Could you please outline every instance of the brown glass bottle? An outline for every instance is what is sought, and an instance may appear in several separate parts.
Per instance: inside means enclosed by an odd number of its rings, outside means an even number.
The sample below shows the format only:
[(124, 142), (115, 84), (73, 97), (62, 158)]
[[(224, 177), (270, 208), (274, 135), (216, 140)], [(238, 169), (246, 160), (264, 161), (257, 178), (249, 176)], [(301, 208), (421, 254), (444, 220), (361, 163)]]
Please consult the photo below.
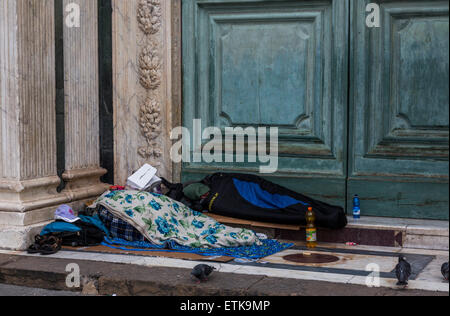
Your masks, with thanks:
[(315, 215), (312, 207), (309, 207), (306, 216), (307, 225), (306, 230), (306, 244), (308, 249), (313, 249), (317, 247), (317, 229), (315, 225)]

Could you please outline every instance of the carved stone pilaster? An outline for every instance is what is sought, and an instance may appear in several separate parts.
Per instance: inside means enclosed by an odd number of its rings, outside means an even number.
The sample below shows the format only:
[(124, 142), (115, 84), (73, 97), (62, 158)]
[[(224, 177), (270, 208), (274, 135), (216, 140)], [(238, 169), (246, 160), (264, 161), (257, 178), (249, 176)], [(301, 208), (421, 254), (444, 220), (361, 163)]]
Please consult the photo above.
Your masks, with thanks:
[(30, 241), (30, 233), (41, 227), (42, 223), (52, 218), (51, 213), (54, 206), (66, 201), (66, 197), (57, 193), (56, 188), (59, 182), (56, 171), (55, 102), (56, 87), (55, 78), (54, 6), (53, 0), (1, 0), (0, 5), (0, 209), (0, 248), (24, 249)]
[[(115, 180), (117, 184), (123, 184), (131, 173), (145, 163), (149, 163), (157, 167), (161, 176), (172, 179), (175, 173), (170, 157), (170, 148), (172, 144), (169, 138), (170, 131), (180, 120), (176, 117), (181, 114), (181, 109), (174, 110), (174, 106), (180, 106), (181, 92), (181, 45), (177, 37), (181, 35), (181, 27), (175, 27), (177, 33), (174, 37), (174, 19), (179, 22), (175, 24), (179, 26), (181, 9), (179, 0), (133, 0), (127, 1), (113, 0), (113, 59), (115, 135)], [(177, 92), (172, 89), (175, 83)], [(177, 42), (172, 41), (177, 38)]]
[(145, 138), (146, 144), (139, 147), (138, 152), (142, 158), (153, 160), (152, 164), (161, 165), (156, 160), (160, 158), (163, 154), (158, 140), (162, 131), (161, 124), (162, 126), (161, 112), (158, 89), (160, 88), (162, 79), (160, 54), (157, 39), (153, 39), (152, 35), (159, 34), (161, 27), (161, 2), (158, 0), (140, 0), (138, 7), (137, 17), (140, 30), (145, 34), (144, 39), (145, 45), (142, 49), (138, 60), (140, 83), (145, 90), (141, 93), (140, 98), (143, 99), (140, 109), (140, 125), (142, 134)]
[(80, 9), (80, 27), (64, 27), (64, 64), (65, 122), (65, 171), (62, 178), (66, 181), (66, 187), (63, 193), (67, 195), (70, 201), (92, 198), (102, 194), (107, 187), (100, 182), (100, 177), (105, 174), (106, 170), (100, 167), (99, 112), (99, 72), (98, 49), (98, 7), (97, 0), (63, 0), (63, 8), (70, 4), (77, 4)]

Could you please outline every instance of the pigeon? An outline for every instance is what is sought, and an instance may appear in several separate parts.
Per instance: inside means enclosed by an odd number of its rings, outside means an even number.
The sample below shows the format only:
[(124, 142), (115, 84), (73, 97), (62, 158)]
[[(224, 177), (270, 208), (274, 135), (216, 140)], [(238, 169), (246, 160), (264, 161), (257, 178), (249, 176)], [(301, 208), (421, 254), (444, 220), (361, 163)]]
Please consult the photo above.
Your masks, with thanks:
[(409, 264), (404, 256), (400, 256), (399, 258), (399, 262), (395, 269), (397, 278), (399, 282), (396, 284), (399, 286), (406, 286), (408, 285), (409, 277), (410, 277), (412, 273), (412, 269), (410, 264)]
[(448, 263), (444, 263), (441, 268), (441, 272), (444, 278), (448, 281), (449, 279), (449, 263), (447, 262)]
[(191, 275), (198, 279), (200, 282), (204, 281), (208, 281), (208, 277), (215, 269), (215, 267), (210, 266), (203, 264), (201, 264), (194, 267), (191, 273)]

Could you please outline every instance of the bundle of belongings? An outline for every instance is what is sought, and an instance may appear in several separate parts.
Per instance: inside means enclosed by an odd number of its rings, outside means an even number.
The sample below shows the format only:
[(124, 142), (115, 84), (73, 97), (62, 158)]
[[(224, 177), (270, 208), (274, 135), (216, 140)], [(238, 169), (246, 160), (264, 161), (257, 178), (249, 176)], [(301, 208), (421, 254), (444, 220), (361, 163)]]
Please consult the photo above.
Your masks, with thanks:
[(253, 231), (242, 228), (234, 228), (223, 225), (212, 218), (194, 210), (179, 202), (164, 195), (152, 192), (129, 190), (111, 190), (106, 192), (89, 207), (95, 211), (98, 217), (103, 223), (109, 233), (101, 244), (114, 249), (120, 249), (128, 251), (139, 251), (176, 252), (191, 253), (206, 256), (226, 256), (247, 259), (259, 259), (289, 248), (293, 244), (281, 243), (275, 240), (262, 239)]
[(55, 213), (55, 221), (45, 227), (35, 239), (35, 243), (29, 247), (28, 252), (49, 255), (58, 252), (63, 246), (80, 247), (101, 245), (116, 249), (139, 251), (176, 252), (192, 253), (210, 257), (215, 256), (219, 257), (224, 256), (246, 259), (259, 259), (289, 248), (293, 244), (281, 243), (275, 240), (263, 239), (251, 230), (240, 228), (232, 228), (221, 224), (213, 219), (182, 204), (166, 196), (157, 193), (124, 189), (120, 188), (108, 191), (95, 201), (85, 213), (92, 216), (83, 215), (75, 216), (73, 211), (66, 205), (61, 206)]
[(78, 247), (83, 246), (91, 246), (100, 244), (108, 233), (106, 228), (98, 217), (86, 216), (83, 215), (75, 216), (74, 211), (67, 205), (61, 205), (55, 212), (55, 221), (44, 227), (40, 234), (35, 237), (35, 241), (28, 249), (28, 253), (35, 254), (39, 253), (43, 255), (48, 255), (56, 253), (64, 246)]
[[(251, 230), (226, 226), (209, 217), (205, 211), (231, 217), (276, 223), (305, 224), (306, 209), (311, 206), (315, 209), (318, 225), (327, 228), (342, 228), (348, 223), (343, 208), (329, 205), (294, 192), (253, 175), (217, 173), (207, 177), (200, 182), (184, 184), (173, 184), (164, 179), (160, 179), (168, 191), (165, 195), (159, 193), (116, 186), (112, 187), (95, 201), (84, 214), (91, 214), (75, 216), (73, 211), (66, 205), (60, 207), (55, 214), (55, 222), (45, 227), (28, 251), (32, 253), (52, 254), (58, 251), (62, 245), (73, 246), (90, 246), (99, 244), (116, 249), (144, 251), (169, 251), (191, 253), (207, 256), (226, 256), (245, 259), (259, 259), (289, 248), (294, 245), (263, 238)], [(153, 178), (151, 169), (150, 173), (148, 179)]]
[(313, 207), (316, 217), (316, 224), (321, 228), (340, 229), (347, 225), (347, 219), (344, 209), (338, 206), (333, 206), (316, 200), (273, 183), (255, 175), (245, 174), (217, 173), (206, 177), (201, 182), (181, 184), (173, 184), (162, 178), (164, 186), (169, 189), (168, 196), (189, 206), (198, 211), (206, 211), (219, 215), (241, 219), (282, 224), (306, 225), (306, 213), (309, 207)]
[(102, 195), (90, 208), (98, 208), (99, 215), (114, 238), (132, 242), (148, 242), (156, 246), (171, 248), (176, 245), (194, 248), (215, 248), (228, 247), (249, 246), (259, 242), (255, 233), (246, 229), (228, 227), (219, 223), (213, 219), (182, 204), (164, 195), (141, 191), (124, 190), (122, 191), (109, 191)]

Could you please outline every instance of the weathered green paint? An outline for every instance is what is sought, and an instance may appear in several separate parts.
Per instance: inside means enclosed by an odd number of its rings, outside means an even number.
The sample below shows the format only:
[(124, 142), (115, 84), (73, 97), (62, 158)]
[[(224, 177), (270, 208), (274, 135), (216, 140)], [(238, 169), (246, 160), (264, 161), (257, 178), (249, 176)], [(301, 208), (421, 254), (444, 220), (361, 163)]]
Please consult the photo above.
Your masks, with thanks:
[(430, 182), (426, 183), (422, 182), (411, 182), (389, 181), (385, 180), (377, 181), (373, 179), (358, 179), (349, 180), (349, 205), (351, 205), (351, 193), (357, 193), (362, 197), (361, 208), (364, 216), (408, 217), (411, 218), (434, 219), (448, 219), (448, 183)]
[[(292, 189), (335, 204), (351, 206), (351, 197), (357, 193), (362, 197), (364, 215), (448, 219), (448, 1), (374, 1), (356, 0), (299, 1), (233, 0), (185, 0), (183, 6), (184, 126), (192, 130), (192, 119), (202, 118), (203, 127), (272, 126), (280, 129), (279, 172), (266, 178)], [(258, 163), (184, 163), (183, 180), (198, 179), (210, 172), (223, 171), (257, 173)], [(366, 26), (366, 5), (370, 2), (380, 3), (382, 27), (370, 29)]]
[[(350, 207), (352, 194), (359, 194), (363, 201), (363, 212), (367, 215), (448, 219), (449, 211), (448, 194), (449, 110), (449, 1), (372, 1), (353, 1), (351, 8), (351, 50), (350, 131), (348, 201)], [(366, 18), (365, 7), (370, 2), (380, 3), (381, 28), (367, 28), (365, 22)]]

